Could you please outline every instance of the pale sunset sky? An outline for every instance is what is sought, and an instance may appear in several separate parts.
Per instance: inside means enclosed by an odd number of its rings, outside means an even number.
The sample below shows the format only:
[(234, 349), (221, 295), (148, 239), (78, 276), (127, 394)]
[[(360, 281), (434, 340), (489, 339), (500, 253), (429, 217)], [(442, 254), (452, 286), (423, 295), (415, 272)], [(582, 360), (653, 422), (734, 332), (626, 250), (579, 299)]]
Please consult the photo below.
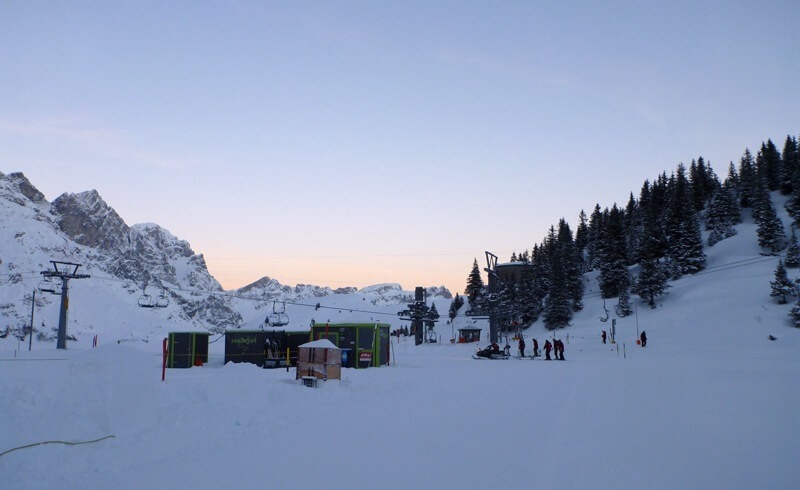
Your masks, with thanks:
[(406, 287), (443, 285), (462, 292), (474, 257), (483, 265), (483, 250), (495, 251), (502, 260), (541, 241), (549, 226), (564, 216), (575, 230), (579, 210), (626, 202), (630, 191), (637, 195), (643, 181), (702, 155), (722, 178), (747, 147), (754, 151), (770, 137), (781, 150), (786, 134), (800, 134), (800, 1), (471, 2), (459, 1), (346, 2), (190, 1), (0, 1), (0, 172), (22, 171), (51, 201), (62, 193), (96, 189), (127, 223), (156, 222), (203, 253), (211, 273), (229, 290), (269, 275), (286, 284), (306, 283), (335, 287), (397, 282)]

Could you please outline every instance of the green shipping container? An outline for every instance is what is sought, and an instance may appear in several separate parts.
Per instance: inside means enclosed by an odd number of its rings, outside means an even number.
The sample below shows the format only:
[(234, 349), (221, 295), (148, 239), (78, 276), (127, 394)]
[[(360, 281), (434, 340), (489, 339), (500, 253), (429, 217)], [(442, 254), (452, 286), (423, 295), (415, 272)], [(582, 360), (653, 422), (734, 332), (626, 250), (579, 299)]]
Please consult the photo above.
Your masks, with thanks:
[(172, 368), (188, 368), (202, 363), (203, 364), (208, 362), (209, 332), (172, 332), (168, 334), (168, 346), (167, 367)]
[(341, 324), (316, 324), (312, 326), (312, 340), (327, 338), (342, 350), (342, 367), (360, 368), (375, 367), (390, 364), (389, 341), (390, 324), (376, 323), (363, 324), (355, 323), (343, 323)]

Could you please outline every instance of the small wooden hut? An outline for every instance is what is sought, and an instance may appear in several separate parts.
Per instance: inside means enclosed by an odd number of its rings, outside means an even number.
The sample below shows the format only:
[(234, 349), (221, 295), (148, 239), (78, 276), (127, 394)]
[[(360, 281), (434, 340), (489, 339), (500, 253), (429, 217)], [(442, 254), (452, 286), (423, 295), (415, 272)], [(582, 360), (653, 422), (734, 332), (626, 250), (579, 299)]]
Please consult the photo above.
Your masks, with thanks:
[(325, 339), (321, 339), (303, 344), (298, 347), (298, 355), (296, 375), (296, 380), (309, 376), (324, 380), (331, 379), (341, 379), (341, 350), (329, 340)]
[(459, 334), (458, 339), (458, 343), (464, 343), (479, 342), (480, 340), (481, 329), (474, 327), (466, 327), (464, 328), (459, 328), (458, 330)]

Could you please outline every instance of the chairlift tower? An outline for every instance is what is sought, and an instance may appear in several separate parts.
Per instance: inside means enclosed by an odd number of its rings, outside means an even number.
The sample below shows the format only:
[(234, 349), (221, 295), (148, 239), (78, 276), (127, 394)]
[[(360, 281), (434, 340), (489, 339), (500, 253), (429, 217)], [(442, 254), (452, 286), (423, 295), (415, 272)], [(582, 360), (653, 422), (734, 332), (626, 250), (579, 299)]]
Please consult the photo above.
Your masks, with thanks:
[(398, 316), (406, 320), (410, 320), (415, 337), (415, 345), (421, 345), (424, 341), (424, 333), (423, 329), (425, 325), (432, 331), (434, 325), (438, 318), (438, 314), (432, 313), (426, 303), (426, 292), (424, 287), (415, 287), (415, 302), (408, 304), (408, 309), (398, 312)]
[(77, 272), (81, 264), (67, 262), (51, 261), (54, 270), (41, 271), (40, 274), (44, 277), (51, 280), (56, 278), (60, 278), (62, 283), (61, 292), (61, 298), (57, 344), (57, 349), (66, 349), (67, 312), (69, 303), (68, 284), (70, 279), (82, 279), (92, 277), (87, 274), (78, 274)]
[(496, 343), (498, 339), (497, 307), (499, 302), (498, 285), (498, 279), (496, 269), (498, 256), (488, 251), (485, 251), (487, 266), (484, 270), (488, 276), (488, 288), (489, 292), (488, 299), (488, 310), (490, 333), (490, 343)]
[(487, 266), (484, 270), (488, 276), (488, 293), (485, 305), (481, 305), (476, 308), (472, 308), (466, 311), (465, 315), (471, 317), (489, 320), (490, 334), (490, 343), (496, 343), (498, 339), (498, 321), (497, 319), (498, 307), (500, 300), (500, 296), (498, 292), (498, 278), (496, 268), (498, 257), (489, 251), (485, 251)]

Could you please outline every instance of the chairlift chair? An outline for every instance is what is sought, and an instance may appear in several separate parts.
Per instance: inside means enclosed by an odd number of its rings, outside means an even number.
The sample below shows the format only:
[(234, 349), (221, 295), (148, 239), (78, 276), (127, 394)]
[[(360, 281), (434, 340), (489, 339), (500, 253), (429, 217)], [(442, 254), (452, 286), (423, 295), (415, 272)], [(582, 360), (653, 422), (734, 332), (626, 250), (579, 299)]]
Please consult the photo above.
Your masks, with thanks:
[(153, 308), (157, 306), (151, 295), (146, 294), (142, 294), (138, 299), (137, 303), (139, 307), (148, 308)]
[(289, 324), (289, 318), (285, 311), (285, 302), (273, 302), (273, 312), (266, 318), (265, 323), (271, 326), (277, 327), (284, 326)]
[(154, 305), (154, 307), (159, 308), (164, 308), (168, 306), (169, 304), (169, 299), (166, 294), (166, 290), (162, 290), (158, 297), (156, 299)]
[(51, 278), (46, 278), (39, 282), (38, 287), (37, 287), (39, 291), (54, 294), (60, 294), (60, 292), (57, 288), (56, 285)]

